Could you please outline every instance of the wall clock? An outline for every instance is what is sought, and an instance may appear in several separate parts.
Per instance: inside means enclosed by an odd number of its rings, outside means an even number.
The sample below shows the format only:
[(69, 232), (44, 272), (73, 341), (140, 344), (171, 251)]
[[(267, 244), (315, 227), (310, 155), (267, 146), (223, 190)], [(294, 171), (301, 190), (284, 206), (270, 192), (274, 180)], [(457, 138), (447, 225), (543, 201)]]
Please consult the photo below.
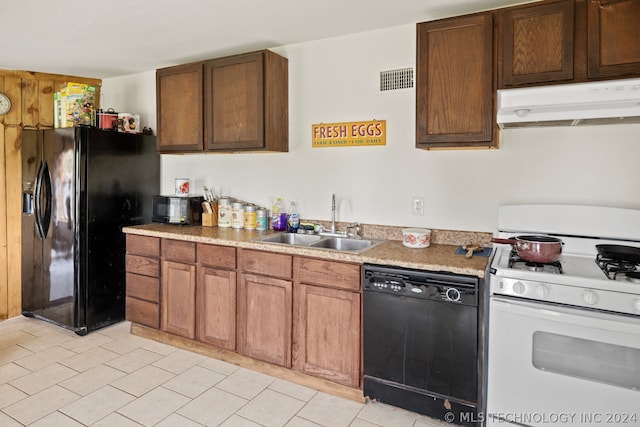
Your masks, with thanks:
[(7, 95), (3, 94), (5, 93), (0, 93), (0, 115), (3, 115), (7, 113), (11, 108), (11, 104), (10, 100)]

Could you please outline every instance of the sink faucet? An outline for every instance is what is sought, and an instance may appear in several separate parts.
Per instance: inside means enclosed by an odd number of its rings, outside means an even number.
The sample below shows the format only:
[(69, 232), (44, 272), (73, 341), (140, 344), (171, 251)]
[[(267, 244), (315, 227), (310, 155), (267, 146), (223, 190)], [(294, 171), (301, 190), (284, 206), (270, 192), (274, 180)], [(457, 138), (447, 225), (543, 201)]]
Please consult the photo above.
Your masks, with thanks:
[(335, 194), (336, 193), (332, 194), (331, 217), (331, 233), (335, 233), (336, 231), (335, 218), (335, 212), (336, 208), (335, 203)]
[[(358, 239), (362, 238), (361, 233), (361, 226), (359, 223), (355, 222), (345, 226), (344, 234), (348, 237), (354, 237)], [(352, 233), (349, 233), (350, 228), (351, 229), (352, 229), (356, 232)]]

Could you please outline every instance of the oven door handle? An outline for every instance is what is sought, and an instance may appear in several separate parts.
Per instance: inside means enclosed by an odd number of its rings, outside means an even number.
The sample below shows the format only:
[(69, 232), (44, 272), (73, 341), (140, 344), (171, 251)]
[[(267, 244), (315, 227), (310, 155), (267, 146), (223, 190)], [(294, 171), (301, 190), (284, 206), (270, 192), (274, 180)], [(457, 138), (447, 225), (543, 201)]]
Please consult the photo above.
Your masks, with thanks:
[(640, 317), (635, 317), (598, 311), (587, 309), (575, 308), (558, 305), (527, 301), (516, 299), (497, 297), (491, 297), (490, 304), (490, 313), (495, 310), (507, 311), (513, 315), (517, 315), (557, 322), (561, 322), (572, 325), (587, 328), (593, 328), (605, 330), (613, 330), (640, 336)]

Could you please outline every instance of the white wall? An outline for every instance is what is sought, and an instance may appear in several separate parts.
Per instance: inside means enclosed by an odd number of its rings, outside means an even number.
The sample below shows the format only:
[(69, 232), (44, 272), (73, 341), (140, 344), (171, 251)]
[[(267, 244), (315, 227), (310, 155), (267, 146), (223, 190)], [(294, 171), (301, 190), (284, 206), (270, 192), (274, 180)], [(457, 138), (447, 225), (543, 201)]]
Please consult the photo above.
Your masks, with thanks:
[[(175, 177), (188, 177), (198, 190), (203, 184), (212, 186), (220, 193), (266, 206), (273, 195), (297, 202), (302, 218), (329, 219), (331, 194), (335, 192), (338, 203), (337, 220), (381, 224), (492, 232), (495, 228), (497, 206), (511, 203), (568, 203), (605, 205), (640, 209), (640, 125), (615, 125), (572, 128), (545, 128), (502, 131), (500, 150), (423, 151), (415, 148), (415, 89), (379, 92), (379, 71), (415, 66), (415, 25), (388, 29), (272, 49), (289, 59), (289, 153), (173, 155), (162, 155), (162, 191), (172, 193)], [(103, 107), (141, 114), (142, 125), (155, 128), (155, 71), (103, 80)], [(378, 147), (311, 148), (311, 125), (315, 123), (372, 120), (387, 120), (387, 145)], [(414, 195), (425, 198), (425, 216), (411, 215), (411, 202)]]
[(156, 116), (155, 95), (156, 88), (155, 75), (155, 70), (122, 77), (105, 79), (101, 89), (100, 104), (100, 108), (104, 110), (111, 108), (118, 112), (127, 113), (140, 114), (141, 127), (152, 127), (155, 135)]

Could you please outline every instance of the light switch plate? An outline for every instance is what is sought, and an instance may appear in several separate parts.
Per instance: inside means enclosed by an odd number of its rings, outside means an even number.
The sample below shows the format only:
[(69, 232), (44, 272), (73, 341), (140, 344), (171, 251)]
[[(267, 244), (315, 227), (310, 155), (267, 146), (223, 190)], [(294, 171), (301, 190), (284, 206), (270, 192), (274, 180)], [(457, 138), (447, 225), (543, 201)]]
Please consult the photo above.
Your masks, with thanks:
[(414, 196), (412, 205), (413, 207), (412, 211), (413, 215), (424, 215), (424, 197), (415, 197)]

